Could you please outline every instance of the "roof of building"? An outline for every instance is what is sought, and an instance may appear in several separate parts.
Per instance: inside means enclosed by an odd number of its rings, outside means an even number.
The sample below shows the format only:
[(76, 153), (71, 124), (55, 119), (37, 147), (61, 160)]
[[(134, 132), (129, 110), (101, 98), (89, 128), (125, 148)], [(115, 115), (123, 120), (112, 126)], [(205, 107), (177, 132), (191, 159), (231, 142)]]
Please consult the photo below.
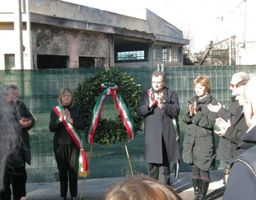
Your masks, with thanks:
[(181, 30), (161, 18), (149, 10), (146, 10), (146, 20), (123, 15), (98, 9), (57, 0), (31, 0), (30, 3), (31, 22), (36, 23), (50, 25), (60, 27), (76, 29), (106, 33), (146, 39), (145, 40), (175, 43), (184, 45), (189, 44), (189, 40), (183, 38), (183, 34)]

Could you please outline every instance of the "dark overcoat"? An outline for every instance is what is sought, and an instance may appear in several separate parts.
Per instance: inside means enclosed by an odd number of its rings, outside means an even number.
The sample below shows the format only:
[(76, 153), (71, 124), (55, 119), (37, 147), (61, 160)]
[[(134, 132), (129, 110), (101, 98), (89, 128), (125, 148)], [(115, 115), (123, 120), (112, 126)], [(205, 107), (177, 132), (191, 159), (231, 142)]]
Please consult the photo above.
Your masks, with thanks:
[(245, 149), (239, 147), (239, 145), (242, 141), (241, 140), (242, 136), (245, 135), (246, 132), (248, 128), (245, 121), (245, 117), (243, 112), (242, 110), (242, 106), (239, 105), (237, 100), (233, 101), (232, 101), (230, 105), (230, 109), (228, 110), (221, 109), (219, 113), (218, 111), (218, 116), (224, 118), (221, 116), (228, 115), (225, 113), (229, 113), (229, 118), (231, 122), (231, 125), (227, 130), (224, 137), (220, 137), (217, 154), (217, 159), (222, 160), (228, 162), (235, 159), (236, 157), (245, 151)]
[[(15, 127), (18, 139), (17, 146), (15, 149), (15, 151), (10, 154), (7, 161), (12, 167), (20, 167), (25, 165), (25, 162), (31, 164), (30, 140), (30, 137), (28, 131), (34, 126), (35, 122), (35, 120), (30, 112), (22, 101), (16, 101), (18, 102), (14, 105), (12, 107), (15, 120)], [(25, 128), (20, 125), (19, 121), (22, 117), (30, 119), (32, 122), (30, 126)]]
[(203, 170), (208, 170), (212, 169), (214, 163), (215, 155), (214, 137), (213, 133), (213, 129), (216, 117), (216, 113), (210, 112), (207, 106), (209, 103), (215, 105), (218, 103), (210, 94), (204, 98), (200, 100), (196, 97), (193, 97), (189, 102), (193, 104), (196, 100), (198, 110), (197, 114), (196, 114), (191, 117), (188, 113), (184, 120), (187, 124), (184, 137), (183, 150), (183, 159), (185, 163), (193, 164)]
[(155, 163), (162, 164), (167, 161), (163, 161), (163, 140), (165, 145), (169, 161), (176, 161), (179, 157), (179, 151), (177, 151), (176, 132), (174, 125), (172, 121), (173, 119), (177, 119), (180, 110), (179, 105), (178, 97), (176, 92), (166, 87), (163, 90), (164, 108), (160, 109), (159, 107), (155, 107), (149, 110), (149, 96), (147, 90), (142, 94), (140, 102), (137, 109), (138, 113), (144, 120), (144, 126), (145, 142), (144, 146), (145, 158), (148, 163)]

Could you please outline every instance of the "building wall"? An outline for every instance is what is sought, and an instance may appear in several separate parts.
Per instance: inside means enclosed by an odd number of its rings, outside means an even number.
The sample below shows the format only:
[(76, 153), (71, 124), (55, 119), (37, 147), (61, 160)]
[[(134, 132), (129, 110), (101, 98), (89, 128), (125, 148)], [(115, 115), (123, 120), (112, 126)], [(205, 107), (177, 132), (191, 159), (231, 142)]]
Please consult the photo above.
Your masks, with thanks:
[[(125, 38), (153, 42), (160, 40), (167, 44), (171, 45), (178, 44), (183, 45), (188, 42), (183, 38), (181, 31), (153, 13), (147, 10), (147, 14), (146, 19), (140, 19), (122, 15), (97, 9), (56, 0), (30, 0), (30, 16), (25, 11), (27, 8), (24, 3), (29, 1), (22, 1), (22, 19), (24, 28), (22, 32), (24, 52), (23, 50), (24, 69), (37, 69), (37, 61), (38, 55), (65, 56), (69, 58), (63, 62), (70, 68), (79, 68), (79, 57), (84, 57), (95, 58), (95, 67), (107, 66), (111, 67), (116, 65), (121, 66), (127, 66), (152, 67), (155, 65), (154, 48), (152, 43), (148, 50), (148, 57), (147, 61), (139, 62), (115, 63), (114, 53), (115, 47), (113, 37), (117, 35)], [(17, 54), (19, 45), (17, 34), (17, 30), (11, 29), (4, 27), (6, 24), (15, 22), (15, 15), (11, 12), (15, 9), (11, 7), (9, 12), (5, 12), (0, 9), (0, 28), (3, 27), (0, 31), (0, 41), (2, 45), (0, 47), (0, 71), (5, 69), (5, 64), (4, 54)], [(31, 22), (31, 37), (26, 30), (29, 24), (25, 21)], [(30, 61), (29, 50), (32, 50), (32, 58)], [(15, 69), (20, 69), (20, 66), (15, 66)]]
[(33, 38), (33, 45), (34, 59), (36, 59), (37, 54), (46, 55), (62, 55), (70, 57), (69, 62), (67, 65), (71, 68), (79, 68), (79, 56), (86, 57), (104, 58), (104, 64), (108, 64), (111, 51), (110, 45), (111, 47), (109, 36), (105, 35), (107, 34), (89, 32), (77, 30), (65, 29), (60, 29), (48, 26), (36, 25), (32, 26)]
[[(17, 43), (18, 37), (17, 39), (16, 33), (13, 29), (9, 30), (6, 26), (0, 23), (0, 66), (0, 70), (5, 70), (5, 60), (4, 58), (5, 54), (15, 54), (15, 53), (17, 49)], [(28, 35), (26, 30), (23, 30), (22, 32), (23, 44), (23, 49), (24, 49), (23, 53), (24, 65), (24, 69), (30, 69), (29, 63), (28, 60), (29, 44), (29, 40)], [(17, 66), (13, 69), (20, 69), (20, 66)]]

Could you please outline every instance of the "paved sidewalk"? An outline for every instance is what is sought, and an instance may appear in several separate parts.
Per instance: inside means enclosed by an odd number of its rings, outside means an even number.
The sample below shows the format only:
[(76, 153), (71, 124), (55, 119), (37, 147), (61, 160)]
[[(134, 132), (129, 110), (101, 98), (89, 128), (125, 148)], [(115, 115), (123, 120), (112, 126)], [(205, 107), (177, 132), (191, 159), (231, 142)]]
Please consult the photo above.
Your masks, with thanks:
[[(125, 177), (115, 177), (113, 178), (107, 178), (89, 179), (79, 180), (79, 200), (99, 200), (103, 199), (104, 195), (108, 188), (114, 184), (119, 182), (125, 179)], [(27, 198), (30, 200), (56, 200), (60, 199), (59, 194), (59, 182), (49, 182), (45, 183), (27, 183)], [(191, 180), (191, 173), (181, 173), (178, 180), (172, 179), (172, 186), (181, 196), (185, 200), (193, 200), (193, 190)], [(220, 200), (223, 193), (224, 189), (222, 181), (222, 171), (214, 171), (210, 173), (212, 181), (209, 187), (208, 200)]]

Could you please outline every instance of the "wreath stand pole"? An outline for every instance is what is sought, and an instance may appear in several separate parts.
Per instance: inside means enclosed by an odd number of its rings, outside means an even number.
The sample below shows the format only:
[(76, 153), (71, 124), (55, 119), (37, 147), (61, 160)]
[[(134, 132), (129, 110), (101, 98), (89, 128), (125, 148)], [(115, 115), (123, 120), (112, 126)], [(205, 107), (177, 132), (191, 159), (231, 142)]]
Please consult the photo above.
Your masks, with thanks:
[(125, 149), (127, 158), (128, 160), (129, 167), (131, 175), (133, 176), (133, 170), (130, 158), (127, 146), (128, 145), (124, 144)]

